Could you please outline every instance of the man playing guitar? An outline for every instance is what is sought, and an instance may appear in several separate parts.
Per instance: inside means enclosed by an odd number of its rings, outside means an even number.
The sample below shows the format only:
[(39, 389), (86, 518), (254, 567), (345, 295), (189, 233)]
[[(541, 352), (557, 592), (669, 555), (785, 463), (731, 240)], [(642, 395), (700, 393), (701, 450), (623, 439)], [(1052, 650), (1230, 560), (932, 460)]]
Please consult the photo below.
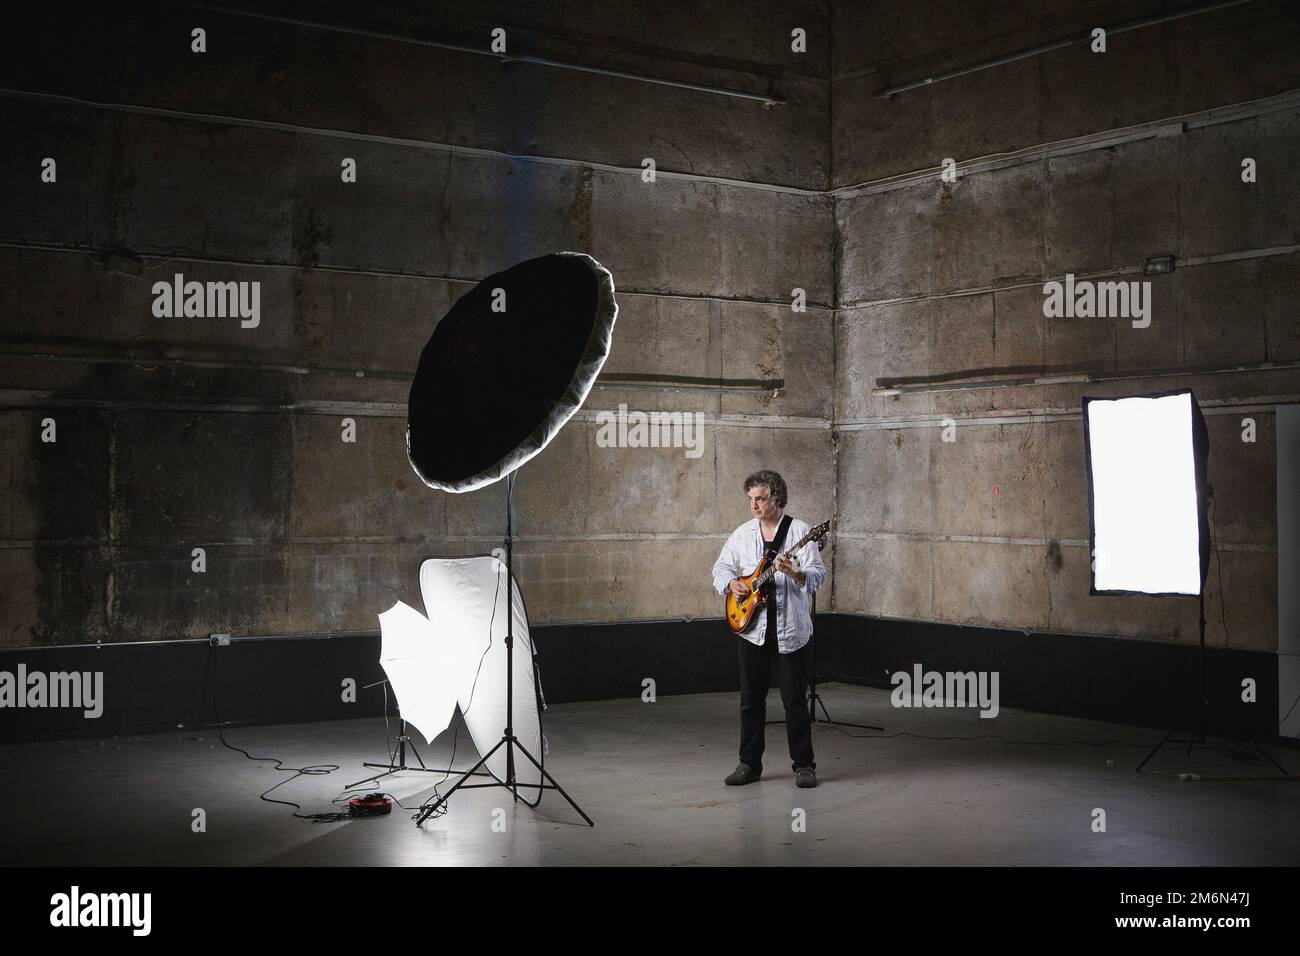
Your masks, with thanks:
[(714, 585), (719, 594), (744, 599), (751, 591), (741, 578), (751, 575), (766, 555), (777, 571), (763, 588), (764, 604), (760, 604), (748, 626), (739, 632), (738, 653), (741, 690), (741, 737), (739, 766), (724, 781), (731, 786), (753, 783), (761, 778), (767, 693), (774, 667), (786, 717), (787, 738), (797, 787), (816, 787), (815, 764), (811, 739), (811, 720), (805, 697), (805, 652), (812, 630), (810, 599), (827, 575), (815, 540), (804, 544), (793, 561), (781, 552), (783, 546), (803, 539), (810, 531), (808, 523), (784, 514), (788, 486), (778, 473), (766, 469), (750, 475), (743, 484), (753, 518), (733, 531), (712, 568)]

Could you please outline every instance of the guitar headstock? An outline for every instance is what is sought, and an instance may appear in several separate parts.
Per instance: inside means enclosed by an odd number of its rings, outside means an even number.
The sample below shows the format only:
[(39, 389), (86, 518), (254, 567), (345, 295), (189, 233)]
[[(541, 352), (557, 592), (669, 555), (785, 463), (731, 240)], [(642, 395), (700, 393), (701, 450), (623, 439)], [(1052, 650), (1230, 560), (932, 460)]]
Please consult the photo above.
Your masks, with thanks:
[(824, 549), (826, 536), (830, 533), (831, 522), (829, 519), (811, 529), (808, 536), (809, 540), (816, 541), (820, 550)]

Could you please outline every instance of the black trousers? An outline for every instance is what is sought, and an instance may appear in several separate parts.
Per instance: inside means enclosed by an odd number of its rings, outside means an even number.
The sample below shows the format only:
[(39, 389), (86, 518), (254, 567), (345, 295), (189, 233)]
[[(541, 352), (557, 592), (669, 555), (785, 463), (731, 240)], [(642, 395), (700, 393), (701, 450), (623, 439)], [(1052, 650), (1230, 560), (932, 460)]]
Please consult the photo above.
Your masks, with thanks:
[(771, 613), (766, 627), (764, 645), (757, 646), (737, 635), (741, 692), (741, 725), (740, 760), (756, 772), (761, 772), (765, 741), (766, 699), (774, 668), (785, 712), (788, 745), (793, 769), (815, 766), (811, 737), (811, 718), (807, 709), (805, 665), (807, 645), (790, 654), (779, 654), (776, 637), (775, 614)]

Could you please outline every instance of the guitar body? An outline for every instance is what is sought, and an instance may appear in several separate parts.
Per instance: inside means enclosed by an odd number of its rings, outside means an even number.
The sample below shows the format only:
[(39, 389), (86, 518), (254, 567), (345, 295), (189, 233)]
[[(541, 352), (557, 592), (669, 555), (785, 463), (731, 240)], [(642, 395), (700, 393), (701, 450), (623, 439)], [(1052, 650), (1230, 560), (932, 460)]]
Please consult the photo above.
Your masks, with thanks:
[(733, 632), (738, 634), (749, 626), (757, 610), (766, 603), (754, 584), (767, 566), (768, 561), (765, 557), (750, 575), (741, 577), (741, 581), (751, 588), (750, 593), (740, 600), (729, 589), (725, 597), (725, 613), (728, 624)]

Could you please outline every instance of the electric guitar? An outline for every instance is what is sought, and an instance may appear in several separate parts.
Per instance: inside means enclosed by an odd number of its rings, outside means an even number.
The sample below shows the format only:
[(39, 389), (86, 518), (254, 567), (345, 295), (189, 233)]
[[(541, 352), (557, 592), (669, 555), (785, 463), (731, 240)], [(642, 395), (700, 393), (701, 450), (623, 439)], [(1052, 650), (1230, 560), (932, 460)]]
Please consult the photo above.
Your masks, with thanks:
[[(765, 556), (750, 575), (739, 577), (740, 581), (749, 586), (751, 592), (743, 598), (737, 598), (729, 587), (725, 596), (725, 615), (732, 632), (739, 633), (748, 627), (755, 613), (766, 602), (760, 593), (763, 586), (776, 574), (775, 561), (769, 562)], [(781, 556), (789, 558), (810, 541), (817, 541), (819, 548), (824, 547), (824, 539), (829, 533), (831, 521), (827, 520), (813, 528), (798, 542)]]

